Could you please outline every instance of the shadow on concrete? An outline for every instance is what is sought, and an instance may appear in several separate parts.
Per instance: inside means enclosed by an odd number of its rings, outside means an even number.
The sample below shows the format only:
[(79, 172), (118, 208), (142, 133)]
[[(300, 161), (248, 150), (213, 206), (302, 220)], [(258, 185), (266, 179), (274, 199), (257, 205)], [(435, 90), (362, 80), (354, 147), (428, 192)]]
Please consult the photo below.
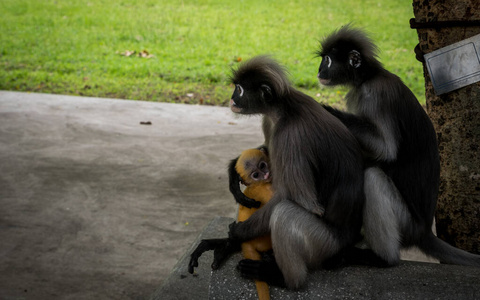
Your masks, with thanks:
[[(235, 157), (244, 149), (257, 146), (263, 142), (259, 118), (237, 118), (226, 108), (25, 93), (0, 92), (0, 299), (144, 299), (158, 287), (204, 226), (216, 215), (233, 217), (236, 207), (228, 189), (226, 167), (230, 159)], [(140, 122), (152, 122), (142, 126)]]

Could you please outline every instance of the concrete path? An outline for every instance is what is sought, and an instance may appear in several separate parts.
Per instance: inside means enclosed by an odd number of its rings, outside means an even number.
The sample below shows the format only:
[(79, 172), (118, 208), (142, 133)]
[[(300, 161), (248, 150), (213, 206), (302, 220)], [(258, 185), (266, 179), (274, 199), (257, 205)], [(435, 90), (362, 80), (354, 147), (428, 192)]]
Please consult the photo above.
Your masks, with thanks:
[[(379, 268), (363, 266), (349, 266), (332, 270), (317, 270), (310, 272), (305, 285), (300, 289), (295, 291), (277, 287), (270, 287), (271, 300), (337, 299), (368, 300), (374, 299), (403, 300), (409, 299), (427, 300), (449, 300), (453, 299), (472, 300), (478, 300), (480, 289), (480, 272), (478, 267), (469, 267), (422, 262), (402, 261), (399, 266), (388, 268)], [(258, 299), (254, 281), (242, 278), (236, 268), (237, 264), (242, 258), (241, 253), (236, 253), (225, 262), (218, 270), (212, 271), (210, 265), (213, 260), (213, 251), (206, 252), (199, 258), (199, 265), (193, 276), (187, 272), (190, 255), (202, 239), (224, 237), (226, 227), (235, 219), (222, 217), (217, 217), (209, 224), (176, 265), (170, 275), (148, 300), (229, 300), (233, 299), (250, 300)]]
[[(226, 167), (230, 159), (235, 157), (244, 149), (259, 146), (263, 141), (258, 117), (237, 119), (227, 108), (37, 94), (0, 91), (0, 299), (144, 299), (155, 291), (204, 226), (216, 216), (234, 217), (235, 203), (228, 191)], [(141, 122), (152, 122), (143, 126)]]

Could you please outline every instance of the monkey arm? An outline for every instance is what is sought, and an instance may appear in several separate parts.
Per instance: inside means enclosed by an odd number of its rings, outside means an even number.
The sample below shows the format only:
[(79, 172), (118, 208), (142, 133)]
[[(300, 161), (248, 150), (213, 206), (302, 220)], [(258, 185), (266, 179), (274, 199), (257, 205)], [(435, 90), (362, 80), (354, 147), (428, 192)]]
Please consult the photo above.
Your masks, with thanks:
[(190, 261), (188, 267), (188, 272), (193, 274), (194, 268), (198, 267), (198, 260), (203, 253), (207, 251), (214, 250), (214, 260), (211, 266), (214, 270), (219, 268), (220, 266), (232, 253), (240, 251), (241, 247), (241, 243), (236, 240), (228, 238), (221, 239), (206, 239), (202, 240), (195, 250), (192, 252)]
[(274, 208), (278, 203), (280, 199), (274, 196), (267, 204), (263, 206), (252, 214), (248, 219), (242, 222), (234, 222), (229, 225), (229, 238), (234, 241), (243, 242), (262, 236), (269, 235), (270, 233), (270, 226), (269, 224), (271, 215)]
[(381, 116), (376, 117), (380, 120), (377, 124), (367, 117), (363, 116), (359, 116), (354, 114), (338, 110), (326, 105), (322, 105), (326, 110), (341, 121), (357, 139), (364, 150), (364, 155), (369, 158), (378, 161), (390, 161), (396, 159), (398, 147), (398, 143), (395, 138), (397, 136), (395, 127), (392, 122)]
[(231, 161), (228, 168), (229, 176), (229, 188), (237, 203), (248, 208), (257, 208), (261, 206), (261, 202), (249, 198), (244, 195), (240, 188), (240, 184), (241, 179), (235, 168), (235, 166), (238, 160), (238, 157)]

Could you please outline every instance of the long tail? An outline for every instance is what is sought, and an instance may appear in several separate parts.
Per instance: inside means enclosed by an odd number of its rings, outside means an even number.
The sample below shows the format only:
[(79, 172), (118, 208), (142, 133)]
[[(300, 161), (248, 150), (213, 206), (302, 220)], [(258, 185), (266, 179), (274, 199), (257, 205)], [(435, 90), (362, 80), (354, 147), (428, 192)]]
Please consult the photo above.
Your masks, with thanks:
[(437, 259), (442, 263), (448, 264), (452, 264), (470, 266), (475, 266), (480, 267), (480, 255), (473, 254), (463, 250), (454, 247), (445, 242), (434, 235), (430, 232), (428, 235), (419, 242), (418, 246), (424, 253)]
[(257, 281), (257, 280), (255, 281), (258, 297), (259, 300), (270, 300), (270, 296), (269, 287), (267, 283), (262, 281)]

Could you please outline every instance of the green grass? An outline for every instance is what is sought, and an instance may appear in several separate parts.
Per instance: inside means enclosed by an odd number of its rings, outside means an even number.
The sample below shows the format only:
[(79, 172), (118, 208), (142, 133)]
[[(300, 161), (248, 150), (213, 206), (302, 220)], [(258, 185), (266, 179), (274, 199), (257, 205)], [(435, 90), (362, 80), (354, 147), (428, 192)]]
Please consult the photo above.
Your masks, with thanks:
[[(380, 57), (386, 68), (400, 76), (423, 103), (424, 101), (422, 65), (415, 60), (413, 49), (418, 42), (416, 31), (409, 29), (409, 19), (413, 16), (411, 0), (394, 0), (286, 1), (265, 1), (251, 0), (237, 1), (111, 0), (82, 1), (78, 0), (1, 0), (0, 5), (0, 89), (171, 102), (180, 102), (225, 105), (232, 91), (228, 81), (231, 71), (239, 62), (259, 54), (271, 54), (288, 68), (294, 84), (321, 101), (338, 102), (346, 92), (342, 89), (326, 89), (319, 86), (315, 77), (319, 61), (314, 54), (321, 38), (333, 30), (349, 22), (367, 29), (382, 51)], [(121, 56), (126, 50), (147, 51), (154, 56), (149, 58)]]

